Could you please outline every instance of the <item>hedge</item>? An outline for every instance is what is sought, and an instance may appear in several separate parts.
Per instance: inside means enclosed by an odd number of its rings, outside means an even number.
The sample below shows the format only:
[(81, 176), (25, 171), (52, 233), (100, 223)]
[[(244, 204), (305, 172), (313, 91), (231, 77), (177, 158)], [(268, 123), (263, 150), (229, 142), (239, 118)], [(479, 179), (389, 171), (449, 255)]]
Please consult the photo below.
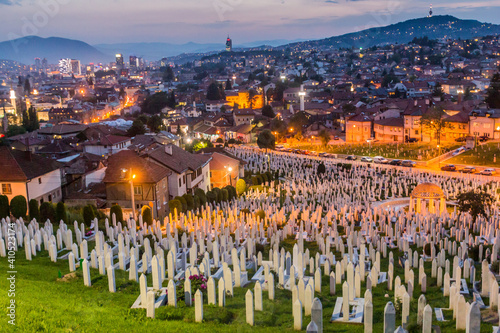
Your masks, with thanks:
[(246, 184), (245, 180), (241, 179), (239, 179), (236, 184), (236, 191), (238, 195), (239, 195), (243, 194), (246, 190), (247, 185)]
[(194, 200), (193, 196), (189, 194), (186, 194), (182, 196), (185, 200), (187, 204), (187, 210), (193, 210), (194, 208)]
[(182, 212), (186, 212), (187, 210), (187, 203), (185, 199), (186, 198), (184, 198), (180, 196), (177, 196), (173, 199), (180, 201), (182, 206), (181, 210)]
[(151, 225), (152, 225), (153, 221), (152, 212), (150, 207), (148, 206), (143, 206), (141, 210), (142, 218), (144, 224), (145, 222), (148, 226)]
[(201, 206), (205, 206), (205, 205), (207, 202), (207, 198), (205, 193), (202, 189), (198, 188), (197, 188), (194, 193), (195, 195), (199, 197), (200, 203)]
[(63, 202), (59, 202), (56, 206), (56, 221), (59, 222), (62, 220), (63, 221), (66, 223), (68, 222), (68, 217), (67, 215), (66, 208)]
[(16, 218), (18, 219), (22, 217), (26, 217), (28, 207), (27, 206), (26, 198), (21, 195), (17, 195), (19, 196), (16, 196), (11, 200), (10, 207), (11, 214)]
[(96, 215), (95, 214), (92, 205), (87, 205), (83, 207), (83, 216), (84, 222), (86, 226), (90, 227), (90, 226)]
[(8, 197), (5, 195), (0, 195), (0, 219), (3, 218), (10, 216), (10, 212), (9, 201)]
[(50, 219), (51, 223), (55, 221), (55, 210), (52, 203), (50, 202), (43, 202), (40, 206), (40, 218), (41, 222), (45, 222)]
[(170, 211), (173, 214), (176, 209), (178, 214), (182, 212), (182, 203), (178, 200), (174, 199), (168, 202), (168, 203)]
[(40, 211), (38, 201), (34, 199), (31, 199), (28, 204), (29, 208), (29, 217), (30, 221), (34, 219), (35, 219), (39, 222), (41, 222), (40, 215)]

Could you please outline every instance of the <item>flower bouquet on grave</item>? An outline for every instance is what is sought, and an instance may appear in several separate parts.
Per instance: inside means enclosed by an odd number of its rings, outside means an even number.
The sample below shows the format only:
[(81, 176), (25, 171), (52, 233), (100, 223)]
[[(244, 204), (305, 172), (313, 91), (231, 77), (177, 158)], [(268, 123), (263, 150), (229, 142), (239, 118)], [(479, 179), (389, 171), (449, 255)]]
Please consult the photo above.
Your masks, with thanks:
[(90, 230), (86, 232), (85, 235), (87, 237), (91, 236), (93, 233), (93, 232), (94, 231)]

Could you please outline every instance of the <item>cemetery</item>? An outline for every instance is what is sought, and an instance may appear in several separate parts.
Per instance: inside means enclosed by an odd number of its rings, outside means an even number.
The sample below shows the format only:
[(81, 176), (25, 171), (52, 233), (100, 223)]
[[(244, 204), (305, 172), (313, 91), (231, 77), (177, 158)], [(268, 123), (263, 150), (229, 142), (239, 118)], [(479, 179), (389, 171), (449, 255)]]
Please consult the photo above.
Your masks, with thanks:
[[(275, 332), (279, 330), (315, 332), (497, 332), (499, 324), (500, 183), (491, 177), (467, 174), (452, 174), (383, 165), (373, 165), (280, 152), (264, 152), (250, 147), (229, 148), (232, 154), (246, 161), (247, 178), (256, 179), (267, 171), (266, 181), (248, 184), (241, 178), (236, 185), (238, 196), (229, 201), (212, 198), (200, 209), (180, 211), (174, 208), (166, 218), (147, 224), (142, 217), (108, 215), (101, 224), (96, 218), (90, 227), (76, 222), (41, 221), (10, 217), (0, 220), (0, 268), (5, 272), (16, 269), (16, 330), (20, 332), (121, 332), (153, 330), (188, 332)], [(484, 212), (462, 211), (461, 196), (470, 191), (480, 191), (491, 199)], [(0, 299), (5, 310), (10, 301), (4, 292)], [(5, 278), (0, 283), (2, 290), (13, 288)]]
[(456, 149), (462, 146), (460, 143), (442, 143), (439, 147), (435, 142), (431, 143), (375, 143), (351, 143), (328, 145), (324, 146), (319, 144), (305, 144), (301, 140), (295, 144), (290, 144), (290, 148), (299, 149), (336, 154), (363, 156), (382, 156), (393, 159), (405, 159), (426, 161), (437, 157), (440, 155)]

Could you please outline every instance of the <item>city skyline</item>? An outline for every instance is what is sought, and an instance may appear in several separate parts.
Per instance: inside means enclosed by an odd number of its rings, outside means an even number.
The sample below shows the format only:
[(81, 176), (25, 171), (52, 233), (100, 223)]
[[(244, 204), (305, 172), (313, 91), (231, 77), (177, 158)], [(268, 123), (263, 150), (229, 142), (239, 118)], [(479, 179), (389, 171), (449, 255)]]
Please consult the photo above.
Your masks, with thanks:
[[(5, 16), (0, 24), (0, 39), (4, 41), (29, 35), (48, 37), (54, 36), (81, 40), (90, 44), (136, 42), (166, 42), (180, 44), (189, 42), (202, 43), (218, 43), (229, 33), (235, 44), (248, 43), (260, 40), (277, 40), (318, 39), (362, 30), (368, 28), (392, 24), (408, 19), (426, 16), (430, 5), (429, 1), (418, 1), (406, 2), (401, 0), (373, 1), (351, 0), (294, 0), (290, 1), (282, 0), (266, 3), (262, 0), (250, 3), (244, 3), (238, 0), (217, 0), (195, 5), (193, 0), (183, 1), (170, 1), (166, 3), (150, 0), (140, 3), (129, 1), (115, 1), (95, 2), (95, 7), (69, 0), (48, 0), (36, 2), (29, 2), (21, 0), (0, 0), (0, 7)], [(500, 19), (495, 14), (500, 7), (500, 0), (468, 1), (454, 1), (444, 0), (432, 2), (434, 15), (453, 15), (463, 19), (474, 19), (484, 22), (500, 24)], [(90, 18), (81, 19), (75, 17)]]

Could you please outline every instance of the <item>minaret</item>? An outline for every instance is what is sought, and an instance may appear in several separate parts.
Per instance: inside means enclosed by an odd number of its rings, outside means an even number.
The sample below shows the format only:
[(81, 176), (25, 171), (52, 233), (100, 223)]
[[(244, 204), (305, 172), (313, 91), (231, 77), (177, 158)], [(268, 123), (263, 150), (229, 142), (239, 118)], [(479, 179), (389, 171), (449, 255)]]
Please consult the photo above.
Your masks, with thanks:
[(11, 86), (10, 95), (10, 97), (11, 103), (14, 109), (14, 112), (17, 116), (17, 102), (16, 95), (15, 91), (14, 91)]
[(301, 84), (299, 93), (300, 101), (300, 111), (303, 112), (304, 112), (305, 107), (304, 106), (304, 100), (305, 94), (306, 94), (304, 90), (304, 86), (302, 85)]
[(432, 5), (433, 4), (430, 5), (429, 16), (427, 17), (431, 18), (433, 14)]

